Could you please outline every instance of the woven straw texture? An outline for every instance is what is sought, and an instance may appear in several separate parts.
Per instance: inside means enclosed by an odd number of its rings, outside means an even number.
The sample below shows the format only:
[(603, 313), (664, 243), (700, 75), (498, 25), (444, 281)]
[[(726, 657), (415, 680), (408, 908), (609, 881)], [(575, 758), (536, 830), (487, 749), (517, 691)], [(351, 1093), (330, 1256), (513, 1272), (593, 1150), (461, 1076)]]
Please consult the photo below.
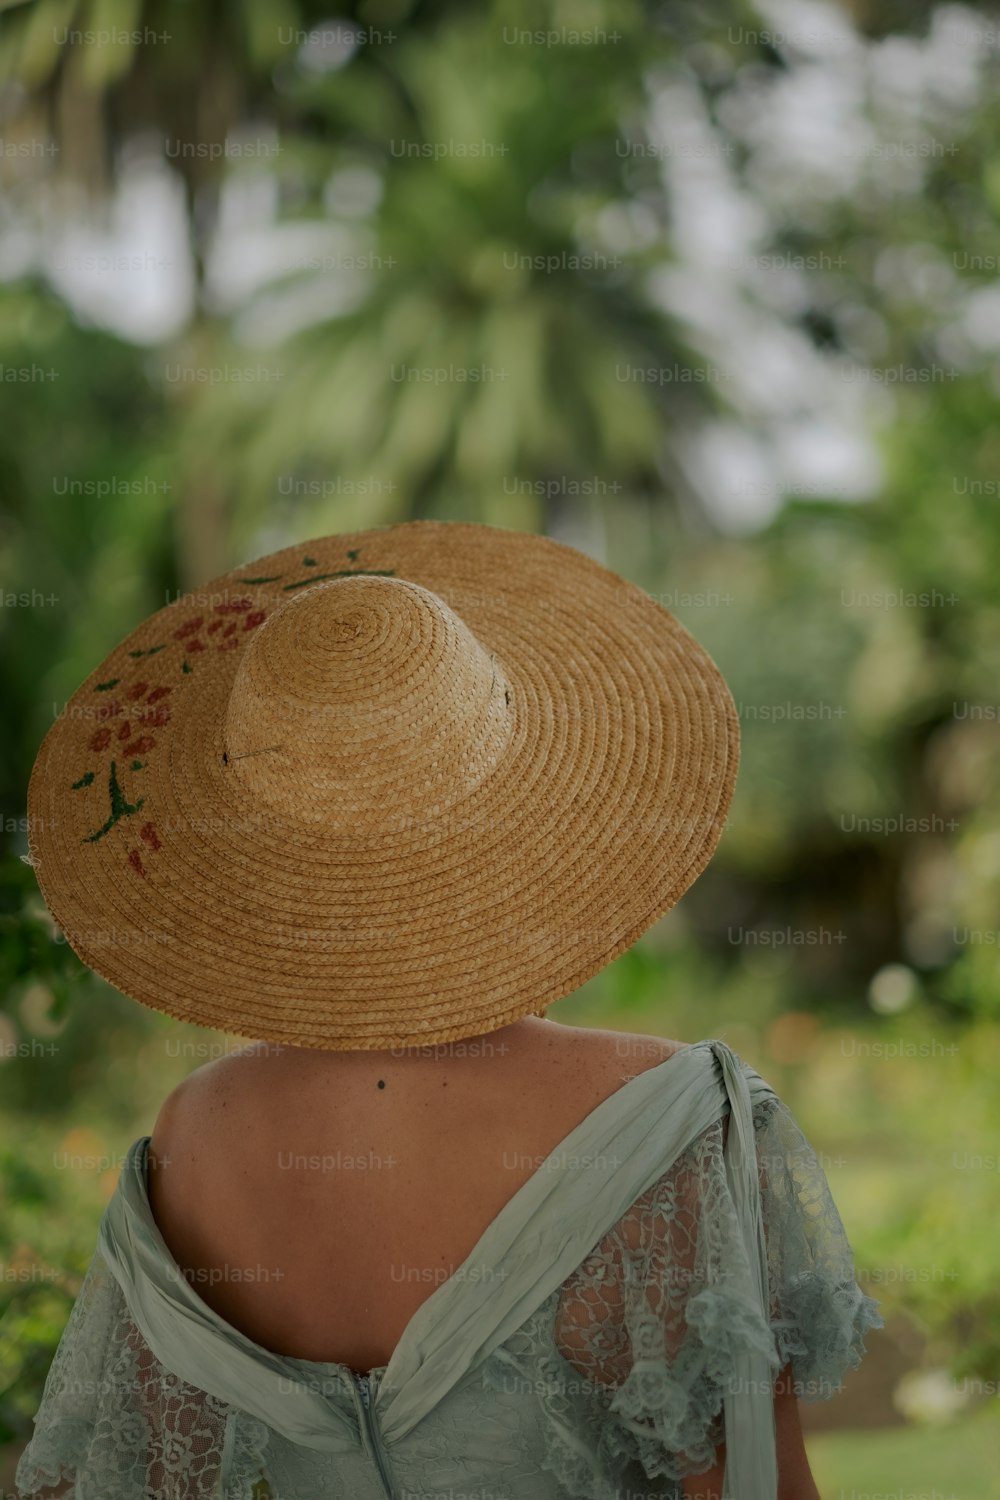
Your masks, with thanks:
[(691, 886), (715, 850), (734, 787), (740, 738), (737, 711), (715, 664), (676, 619), (641, 589), (568, 546), (545, 537), (468, 522), (413, 521), (291, 546), (237, 569), (156, 612), (114, 650), (69, 700), (42, 743), (28, 787), (29, 853), (48, 909), (81, 960), (131, 998), (174, 1017), (243, 1037), (332, 1050), (422, 1048), (490, 1032), (565, 997), (630, 946)]

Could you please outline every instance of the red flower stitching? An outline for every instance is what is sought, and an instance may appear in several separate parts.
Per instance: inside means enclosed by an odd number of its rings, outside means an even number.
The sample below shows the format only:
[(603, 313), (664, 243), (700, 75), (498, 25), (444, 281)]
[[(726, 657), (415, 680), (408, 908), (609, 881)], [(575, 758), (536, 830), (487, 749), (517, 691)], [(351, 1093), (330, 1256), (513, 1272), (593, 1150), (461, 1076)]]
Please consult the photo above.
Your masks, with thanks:
[[(171, 709), (165, 701), (172, 692), (172, 685), (164, 684), (152, 687), (143, 679), (121, 689), (126, 701), (138, 706), (117, 727), (117, 741), (123, 746), (117, 753), (123, 757), (139, 757), (156, 747), (156, 740), (150, 733), (134, 733), (133, 725), (152, 728), (164, 725), (171, 720)], [(216, 605), (207, 623), (204, 614), (188, 619), (172, 632), (172, 638), (183, 643), (185, 656), (206, 650), (206, 642), (198, 634), (202, 629), (207, 635), (223, 632), (216, 643), (219, 650), (237, 650), (238, 619), (226, 620), (226, 616), (242, 616), (244, 632), (257, 628), (267, 617), (268, 610), (254, 607), (254, 601), (247, 596)], [(141, 795), (131, 803), (116, 771), (117, 760), (112, 760), (109, 791), (111, 815), (101, 829), (89, 836), (89, 841), (102, 837), (122, 818), (137, 812), (145, 800)], [(112, 743), (114, 726), (106, 724), (95, 730), (88, 742), (90, 751), (101, 752)], [(127, 710), (118, 702), (100, 704), (96, 711), (97, 720), (118, 720)], [(140, 828), (139, 836), (155, 853), (163, 846), (154, 824), (149, 821)], [(134, 846), (128, 853), (128, 863), (144, 879), (147, 875), (140, 849)], [(151, 655), (163, 648), (159, 644), (148, 651), (134, 651), (132, 655)], [(86, 777), (74, 785), (84, 786), (95, 778), (88, 772), (89, 782)], [(192, 671), (189, 663), (182, 660), (184, 672)], [(134, 770), (141, 771), (144, 767), (135, 759)], [(116, 684), (112, 681), (97, 687), (110, 688)]]

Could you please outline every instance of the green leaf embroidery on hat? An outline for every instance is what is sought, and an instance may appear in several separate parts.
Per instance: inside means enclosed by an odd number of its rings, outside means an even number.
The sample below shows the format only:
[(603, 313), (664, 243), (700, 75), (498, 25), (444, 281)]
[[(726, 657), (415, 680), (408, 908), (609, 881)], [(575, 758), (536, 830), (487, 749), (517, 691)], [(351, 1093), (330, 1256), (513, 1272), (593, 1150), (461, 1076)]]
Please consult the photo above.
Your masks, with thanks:
[(363, 569), (345, 569), (319, 574), (314, 574), (308, 577), (283, 586), (283, 591), (291, 590), (318, 580), (339, 577), (368, 575), (383, 576), (395, 576), (395, 570), (389, 569), (385, 570)]
[(120, 678), (116, 677), (95, 685), (95, 691), (107, 691), (114, 687), (120, 680)]
[(147, 764), (146, 762), (139, 760), (133, 760), (131, 764), (131, 768), (134, 772), (144, 768)]
[(130, 804), (127, 800), (118, 781), (116, 763), (112, 759), (109, 780), (109, 794), (111, 809), (110, 816), (103, 826), (94, 833), (81, 839), (81, 842), (93, 842), (103, 837), (122, 817), (134, 814), (143, 806), (145, 798), (140, 797), (136, 803)]
[(92, 771), (88, 771), (77, 781), (72, 784), (72, 789), (79, 789), (87, 786), (91, 784), (95, 778), (95, 773)]
[(140, 649), (133, 650), (128, 653), (132, 657), (136, 657), (149, 656), (155, 654), (165, 648), (165, 643), (144, 650)]
[(185, 673), (190, 673), (192, 669), (191, 665), (186, 661), (182, 665), (182, 671)]
[[(352, 575), (356, 572), (377, 573), (381, 576), (395, 576), (394, 570), (373, 570), (363, 569), (357, 570), (348, 569), (319, 574), (283, 586), (284, 591), (302, 586), (306, 583), (320, 579)], [(284, 575), (270, 575), (268, 576), (239, 578), (238, 582), (250, 585), (261, 585), (279, 580)], [(302, 558), (301, 565), (309, 568), (319, 566), (318, 560), (310, 555)], [(360, 549), (347, 549), (347, 557), (353, 561), (358, 557)]]

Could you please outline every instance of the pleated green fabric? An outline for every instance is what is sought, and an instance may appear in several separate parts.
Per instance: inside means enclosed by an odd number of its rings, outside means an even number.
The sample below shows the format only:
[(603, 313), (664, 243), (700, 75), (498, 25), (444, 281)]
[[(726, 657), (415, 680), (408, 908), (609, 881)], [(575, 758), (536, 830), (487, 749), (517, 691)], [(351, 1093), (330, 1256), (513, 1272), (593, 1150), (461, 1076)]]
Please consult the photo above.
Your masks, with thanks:
[(437, 1288), (412, 1317), (388, 1364), (360, 1379), (344, 1365), (292, 1359), (261, 1348), (208, 1308), (174, 1262), (152, 1218), (146, 1188), (147, 1136), (135, 1141), (101, 1223), (95, 1256), (50, 1370), (31, 1441), (17, 1469), (18, 1494), (134, 1500), (136, 1495), (288, 1500), (328, 1494), (365, 1498), (447, 1492), (493, 1500), (618, 1500), (631, 1495), (681, 1497), (683, 1476), (711, 1468), (719, 1441), (726, 1443), (726, 1500), (777, 1500), (772, 1381), (790, 1362), (802, 1400), (831, 1396), (864, 1354), (863, 1333), (882, 1324), (875, 1302), (857, 1286), (850, 1247), (821, 1167), (789, 1111), (766, 1082), (722, 1041), (710, 1038), (634, 1077), (583, 1120), (501, 1210), (459, 1270)]

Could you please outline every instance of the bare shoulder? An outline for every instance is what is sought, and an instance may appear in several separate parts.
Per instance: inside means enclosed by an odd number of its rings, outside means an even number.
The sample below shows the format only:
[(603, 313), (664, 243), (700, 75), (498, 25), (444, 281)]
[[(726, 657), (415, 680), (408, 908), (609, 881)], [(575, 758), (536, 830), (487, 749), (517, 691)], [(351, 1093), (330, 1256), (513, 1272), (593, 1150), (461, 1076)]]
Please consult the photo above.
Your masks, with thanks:
[(598, 1089), (605, 1085), (610, 1092), (642, 1073), (663, 1063), (691, 1044), (656, 1035), (599, 1028), (580, 1028), (578, 1034), (583, 1038), (582, 1047)]
[(654, 1066), (690, 1044), (654, 1034), (598, 1028), (586, 1028), (586, 1035), (592, 1039), (596, 1049), (604, 1048), (616, 1057), (629, 1057), (639, 1062), (646, 1058), (648, 1066)]
[[(353, 1089), (368, 1081), (364, 1059), (339, 1065), (329, 1059), (283, 1058), (280, 1050), (261, 1043), (229, 1053), (192, 1071), (163, 1101), (156, 1119), (148, 1151), (151, 1173), (169, 1161), (179, 1164), (171, 1175), (176, 1183), (211, 1172), (211, 1162), (254, 1146), (274, 1111), (260, 1109), (261, 1098), (285, 1101), (288, 1117), (314, 1114), (318, 1118), (335, 1108), (338, 1096), (350, 1103)], [(562, 1113), (593, 1107), (637, 1075), (664, 1062), (689, 1044), (660, 1036), (539, 1021), (528, 1045), (518, 1048), (512, 1064), (528, 1099), (534, 1099), (544, 1128)], [(464, 1076), (468, 1106), (474, 1112), (489, 1095), (484, 1072), (462, 1072), (469, 1065), (461, 1063), (448, 1076), (456, 1089)], [(509, 1095), (509, 1080), (498, 1065), (495, 1075), (503, 1098)]]
[(234, 1086), (239, 1075), (227, 1055), (196, 1068), (176, 1085), (160, 1105), (151, 1135), (148, 1156), (150, 1170), (181, 1160), (191, 1161), (200, 1155), (199, 1145), (206, 1141), (210, 1124), (225, 1126), (227, 1112), (234, 1101)]

